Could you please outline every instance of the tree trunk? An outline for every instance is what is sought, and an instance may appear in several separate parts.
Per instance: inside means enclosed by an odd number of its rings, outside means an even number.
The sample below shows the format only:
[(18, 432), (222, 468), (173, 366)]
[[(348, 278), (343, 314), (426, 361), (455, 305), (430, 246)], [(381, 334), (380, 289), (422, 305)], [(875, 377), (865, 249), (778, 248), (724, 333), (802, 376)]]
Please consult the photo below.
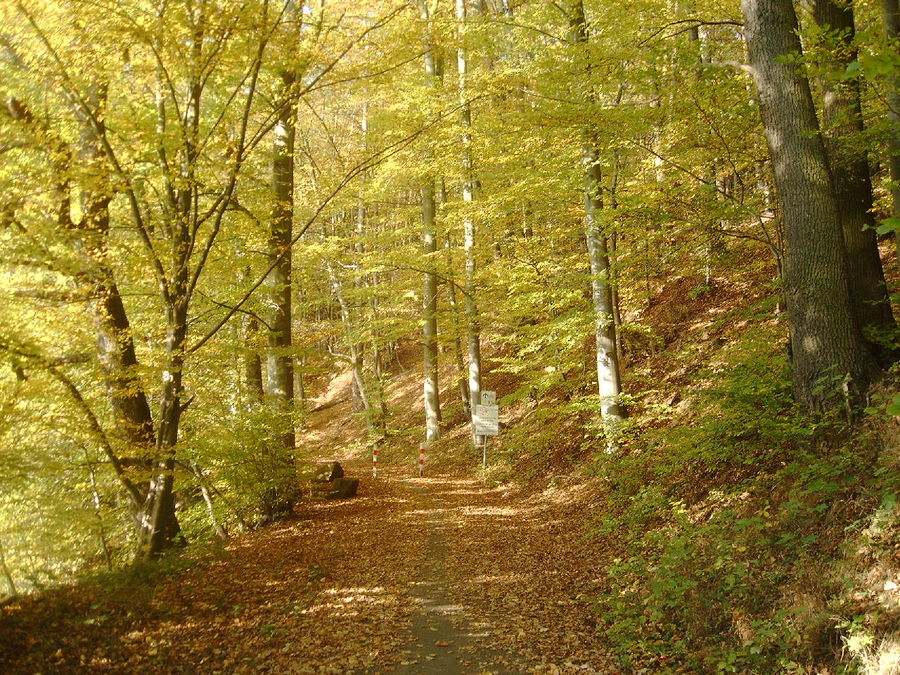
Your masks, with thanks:
[[(156, 460), (159, 436), (155, 437), (152, 416), (146, 394), (137, 372), (138, 364), (129, 320), (120, 294), (111, 271), (105, 263), (107, 238), (110, 224), (109, 207), (112, 192), (100, 168), (81, 194), (83, 217), (81, 228), (84, 232), (87, 246), (99, 266), (99, 277), (96, 281), (97, 299), (90, 305), (98, 335), (99, 353), (107, 384), (107, 391), (116, 424), (116, 434), (131, 452), (136, 452), (138, 457), (130, 462), (149, 475)], [(100, 167), (105, 159), (102, 144), (105, 127), (103, 121), (107, 90), (101, 85), (89, 89), (89, 101), (94, 122), (79, 109), (81, 132), (79, 156), (88, 168)], [(164, 524), (164, 534), (174, 537), (181, 531), (172, 499), (154, 500), (155, 481), (141, 476), (136, 485), (144, 502), (133, 504), (132, 512), (140, 541), (148, 542), (148, 529), (153, 527), (148, 509), (153, 506), (159, 513), (154, 517)]]
[[(583, 133), (584, 141), (582, 152), (584, 175), (585, 232), (591, 273), (592, 300), (595, 318), (596, 358), (596, 368), (599, 394), (601, 401), (601, 416), (608, 432), (609, 449), (614, 449), (616, 429), (627, 416), (619, 400), (621, 393), (620, 367), (616, 344), (616, 334), (613, 316), (614, 306), (610, 278), (610, 268), (606, 237), (599, 219), (603, 206), (601, 195), (602, 185), (602, 173), (599, 154), (594, 145), (591, 128), (586, 128)], [(576, 0), (572, 7), (571, 22), (572, 42), (577, 45), (586, 45), (588, 40), (586, 20), (582, 0)], [(594, 97), (588, 93), (588, 101)]]
[[(426, 271), (424, 275), (423, 306), (424, 403), (426, 422), (426, 440), (430, 442), (440, 438), (440, 411), (438, 373), (437, 322), (437, 277), (433, 271)], [(434, 255), (437, 250), (435, 232), (435, 207), (434, 186), (430, 180), (422, 186), (423, 218), (423, 252), (426, 259), (426, 269), (430, 269), (435, 263)]]
[[(888, 82), (887, 100), (888, 118), (892, 123), (889, 132), (888, 147), (891, 188), (891, 216), (900, 220), (900, 76), (895, 72)], [(888, 48), (896, 48), (900, 37), (900, 9), (898, 0), (882, 0), (884, 33)], [(894, 230), (897, 258), (897, 265), (900, 266), (900, 224)]]
[(791, 336), (794, 392), (799, 403), (810, 412), (860, 404), (869, 385), (875, 378), (879, 370), (864, 341), (852, 311), (840, 217), (807, 78), (798, 72), (795, 60), (801, 52), (797, 19), (791, 0), (742, 0), (747, 44), (782, 210), (785, 236), (784, 290)]
[[(435, 186), (433, 176), (428, 176), (421, 186), (423, 234), (423, 251), (425, 259), (425, 266), (423, 296), (423, 368), (424, 372), (423, 393), (426, 423), (426, 441), (430, 442), (440, 439), (440, 413), (438, 369), (437, 320), (437, 276), (432, 270), (436, 260), (434, 255), (437, 251), (436, 230)], [(433, 47), (427, 24), (431, 18), (427, 2), (419, 0), (420, 17), (426, 24), (426, 48), (423, 56), (426, 85), (432, 88), (436, 87), (439, 75), (437, 59)], [(432, 153), (429, 148), (427, 160), (428, 165), (433, 163)]]
[(94, 469), (92, 462), (86, 448), (84, 452), (92, 495), (92, 502), (94, 509), (94, 514), (97, 521), (97, 531), (107, 568), (110, 572), (114, 569), (101, 507), (101, 500)]
[[(186, 294), (187, 268), (184, 264), (183, 271), (174, 279), (172, 305), (168, 310), (168, 322), (166, 344), (166, 361), (162, 376), (162, 390), (156, 448), (158, 458), (141, 516), (142, 528), (138, 558), (154, 559), (181, 540), (180, 524), (175, 516), (174, 482), (175, 456), (182, 412), (183, 370), (187, 332), (187, 299)], [(182, 239), (182, 245), (186, 246), (186, 239)], [(186, 226), (183, 233), (187, 235)]]
[(6, 562), (5, 551), (2, 543), (2, 539), (0, 539), (0, 573), (2, 573), (8, 589), (8, 597), (18, 597), (18, 592), (16, 587), (10, 570)]
[[(846, 251), (852, 307), (861, 328), (891, 329), (894, 324), (875, 232), (876, 224), (872, 213), (873, 201), (868, 158), (865, 148), (859, 144), (859, 138), (864, 132), (859, 82), (854, 79), (846, 82), (824, 82), (824, 140), (840, 214)], [(832, 57), (836, 71), (843, 72), (858, 55), (854, 43), (854, 13), (851, 5), (830, 0), (815, 0), (813, 14), (816, 22), (836, 44)], [(870, 348), (878, 354), (877, 342), (870, 342)]]
[(618, 400), (621, 393), (621, 381), (614, 321), (614, 307), (610, 276), (610, 267), (605, 233), (599, 221), (599, 214), (603, 207), (600, 195), (602, 175), (598, 153), (587, 144), (582, 152), (585, 169), (584, 197), (585, 201), (585, 228), (588, 254), (590, 263), (592, 296), (595, 317), (596, 365), (599, 394), (601, 398), (601, 416), (614, 436), (615, 428), (626, 418), (625, 410)]
[(344, 295), (341, 281), (332, 265), (328, 263), (327, 268), (331, 281), (333, 293), (338, 301), (348, 349), (350, 353), (350, 362), (353, 378), (353, 388), (365, 417), (369, 433), (374, 433), (375, 429), (373, 411), (364, 376), (362, 348), (358, 336), (358, 329), (353, 315)]
[(475, 244), (475, 225), (470, 208), (474, 199), (474, 182), (471, 146), (471, 108), (467, 101), (466, 80), (468, 71), (465, 41), (466, 21), (467, 17), (465, 0), (456, 0), (456, 16), (459, 35), (459, 46), (457, 52), (457, 59), (461, 107), (463, 170), (462, 193), (465, 211), (464, 220), (465, 278), (468, 360), (468, 392), (470, 399), (469, 409), (471, 416), (473, 441), (477, 444), (479, 440), (475, 433), (474, 411), (480, 403), (481, 379), (480, 320), (477, 303), (475, 275), (477, 266)]
[(285, 430), (282, 437), (282, 447), (291, 452), (295, 447), (295, 433), (292, 421), (292, 409), (294, 390), (293, 358), (290, 352), (292, 344), (291, 327), (292, 315), (291, 250), (294, 190), (294, 156), (296, 105), (294, 98), (295, 75), (282, 72), (282, 97), (274, 133), (272, 193), (274, 198), (269, 244), (269, 255), (273, 262), (277, 261), (268, 279), (271, 296), (271, 309), (269, 343), (270, 352), (267, 359), (267, 399), (285, 415)]
[(466, 416), (470, 418), (472, 414), (471, 399), (469, 389), (467, 371), (461, 343), (461, 331), (459, 317), (460, 312), (457, 294), (456, 282), (452, 271), (453, 267), (451, 238), (448, 232), (445, 241), (445, 250), (447, 254), (447, 269), (451, 270), (448, 282), (448, 292), (453, 332), (453, 350), (458, 379), (460, 398)]
[[(268, 481), (271, 485), (263, 492), (261, 507), (270, 519), (290, 506), (293, 488), (294, 452), (296, 445), (296, 433), (294, 425), (294, 370), (292, 348), (292, 250), (295, 178), (294, 169), (297, 105), (297, 75), (294, 71), (285, 70), (280, 73), (281, 85), (275, 111), (277, 118), (273, 132), (273, 144), (271, 193), (273, 200), (268, 247), (269, 260), (272, 267), (267, 280), (270, 306), (266, 382), (266, 403), (277, 414), (277, 429), (281, 436), (270, 449)], [(287, 10), (293, 13), (297, 6), (289, 3)]]

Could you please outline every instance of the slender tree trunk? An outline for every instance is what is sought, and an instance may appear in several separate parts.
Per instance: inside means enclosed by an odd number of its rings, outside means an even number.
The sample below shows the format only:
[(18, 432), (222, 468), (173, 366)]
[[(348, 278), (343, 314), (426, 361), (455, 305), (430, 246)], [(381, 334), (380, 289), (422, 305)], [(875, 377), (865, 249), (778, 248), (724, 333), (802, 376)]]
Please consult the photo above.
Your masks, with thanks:
[(18, 591), (16, 587), (10, 570), (7, 564), (5, 554), (5, 550), (2, 542), (2, 538), (0, 538), (0, 571), (2, 573), (8, 589), (8, 595), (13, 598), (18, 596)]
[[(584, 141), (582, 152), (584, 176), (585, 231), (591, 274), (592, 299), (595, 317), (596, 367), (599, 393), (601, 401), (601, 416), (609, 432), (609, 449), (615, 449), (615, 430), (627, 416), (619, 400), (621, 393), (620, 365), (618, 359), (613, 311), (613, 299), (610, 281), (610, 267), (606, 236), (599, 218), (604, 204), (601, 197), (602, 183), (602, 172), (599, 153), (596, 149), (591, 128), (583, 131)], [(582, 0), (577, 0), (572, 6), (571, 22), (572, 40), (575, 45), (586, 45), (588, 40), (587, 27)]]
[(256, 343), (256, 337), (259, 332), (259, 321), (255, 316), (247, 315), (243, 318), (244, 366), (244, 379), (248, 397), (253, 402), (263, 401), (264, 396), (262, 362)]
[[(614, 227), (609, 236), (609, 255), (611, 282), (612, 317), (615, 334), (615, 341), (616, 361), (621, 369), (624, 359), (621, 332), (622, 323), (619, 290), (619, 268), (617, 259), (618, 251), (618, 233)], [(610, 207), (615, 212), (618, 208), (618, 187), (620, 167), (618, 154), (614, 161), (614, 173), (610, 185), (609, 195)]]
[[(431, 271), (436, 261), (435, 254), (437, 250), (436, 231), (435, 181), (430, 174), (421, 187), (423, 234), (422, 238), (426, 272), (424, 273), (423, 306), (424, 391), (423, 395), (426, 421), (426, 441), (431, 442), (440, 438), (440, 413), (438, 369), (437, 320), (437, 275)], [(431, 18), (427, 2), (419, 0), (420, 17), (426, 24), (426, 47), (424, 55), (424, 66), (426, 83), (429, 87), (436, 88), (439, 75), (437, 62), (427, 25)], [(430, 165), (434, 161), (429, 149), (427, 161)]]
[(200, 487), (202, 496), (207, 509), (207, 513), (214, 531), (219, 538), (224, 539), (228, 539), (228, 534), (225, 528), (219, 521), (216, 515), (211, 493), (208, 487), (201, 468), (196, 462), (192, 461), (190, 463), (191, 471), (197, 479)]
[(453, 332), (453, 346), (455, 363), (458, 376), (458, 386), (462, 405), (466, 415), (471, 418), (472, 410), (472, 401), (469, 391), (468, 376), (461, 341), (461, 330), (459, 318), (460, 312), (457, 294), (456, 282), (453, 274), (452, 245), (449, 233), (447, 233), (445, 240), (445, 250), (447, 254), (447, 269), (451, 271), (448, 281), (448, 291)]
[(291, 245), (294, 210), (294, 159), (296, 104), (294, 100), (295, 74), (286, 72), (281, 74), (282, 84), (281, 103), (274, 132), (274, 146), (272, 190), (274, 199), (269, 245), (269, 255), (276, 263), (268, 279), (272, 302), (269, 339), (270, 352), (267, 359), (268, 400), (285, 415), (285, 428), (282, 438), (282, 447), (290, 452), (295, 448), (295, 432), (292, 420), (292, 408), (294, 392), (293, 358), (290, 352), (292, 345), (291, 325), (292, 319)]
[(583, 152), (583, 159), (585, 166), (585, 229), (591, 273), (592, 298), (595, 316), (596, 364), (599, 394), (601, 398), (601, 416), (613, 431), (627, 417), (619, 400), (621, 389), (620, 368), (616, 345), (616, 337), (613, 314), (614, 310), (606, 236), (599, 221), (603, 205), (600, 196), (602, 174), (598, 153), (590, 145), (586, 145)]
[[(843, 82), (824, 81), (824, 139), (838, 204), (847, 256), (851, 302), (860, 327), (870, 327), (874, 329), (891, 329), (894, 324), (876, 237), (872, 190), (867, 152), (859, 143), (859, 138), (864, 132), (859, 82), (852, 80)], [(843, 72), (857, 56), (854, 40), (855, 30), (853, 9), (851, 5), (830, 0), (815, 0), (813, 13), (816, 22), (829, 38), (838, 42), (831, 56), (838, 71)], [(877, 354), (877, 341), (869, 345)]]
[(871, 382), (879, 371), (864, 341), (852, 311), (840, 217), (808, 81), (798, 70), (794, 60), (801, 52), (797, 19), (791, 0), (742, 0), (747, 44), (782, 210), (785, 236), (784, 291), (791, 334), (794, 392), (801, 405), (812, 412), (859, 404)]
[(97, 521), (98, 531), (98, 536), (104, 556), (104, 559), (108, 570), (112, 572), (113, 566), (112, 559), (101, 508), (101, 500), (93, 466), (90, 457), (85, 449), (85, 458), (92, 495), (92, 501), (94, 508), (94, 514)]
[[(438, 371), (437, 320), (437, 278), (434, 272), (426, 271), (424, 277), (423, 300), (424, 390), (424, 402), (426, 422), (426, 441), (433, 441), (440, 438), (440, 415)], [(434, 255), (437, 250), (435, 232), (435, 202), (433, 185), (430, 181), (422, 186), (423, 220), (423, 250), (426, 260), (426, 269), (431, 268), (435, 263)]]
[(459, 35), (459, 46), (457, 50), (457, 59), (461, 108), (463, 170), (462, 193), (465, 211), (463, 222), (464, 232), (466, 308), (468, 356), (468, 391), (470, 399), (469, 411), (471, 415), (473, 440), (478, 443), (474, 425), (474, 411), (480, 402), (481, 380), (480, 319), (477, 303), (476, 276), (477, 263), (476, 258), (476, 236), (475, 225), (471, 210), (474, 197), (475, 184), (471, 145), (471, 108), (467, 100), (466, 82), (468, 73), (467, 54), (465, 42), (467, 13), (465, 0), (456, 0), (456, 16)]
[(328, 264), (327, 268), (330, 276), (333, 292), (339, 304), (342, 322), (350, 355), (350, 361), (353, 377), (353, 386), (359, 399), (360, 404), (366, 420), (369, 432), (374, 434), (375, 428), (373, 417), (373, 411), (364, 376), (363, 367), (363, 357), (358, 335), (358, 329), (349, 305), (344, 295), (341, 281), (332, 265)]

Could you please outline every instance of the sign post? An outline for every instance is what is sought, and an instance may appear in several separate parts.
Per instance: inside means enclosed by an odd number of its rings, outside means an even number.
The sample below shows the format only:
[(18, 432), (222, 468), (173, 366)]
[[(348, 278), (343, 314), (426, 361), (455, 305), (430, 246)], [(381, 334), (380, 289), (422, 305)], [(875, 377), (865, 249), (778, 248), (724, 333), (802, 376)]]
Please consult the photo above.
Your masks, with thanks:
[(499, 410), (496, 404), (496, 393), (493, 391), (481, 391), (481, 404), (476, 406), (474, 418), (475, 435), (478, 437), (485, 437), (482, 443), (483, 457), (483, 468), (487, 468), (487, 436), (497, 436), (499, 432)]
[(378, 451), (378, 447), (376, 444), (373, 448), (373, 457), (372, 462), (373, 460), (372, 473), (373, 477), (377, 477), (377, 471)]
[(424, 474), (425, 460), (425, 452), (426, 442), (420, 442), (419, 449), (419, 459), (418, 461), (419, 475), (421, 478)]

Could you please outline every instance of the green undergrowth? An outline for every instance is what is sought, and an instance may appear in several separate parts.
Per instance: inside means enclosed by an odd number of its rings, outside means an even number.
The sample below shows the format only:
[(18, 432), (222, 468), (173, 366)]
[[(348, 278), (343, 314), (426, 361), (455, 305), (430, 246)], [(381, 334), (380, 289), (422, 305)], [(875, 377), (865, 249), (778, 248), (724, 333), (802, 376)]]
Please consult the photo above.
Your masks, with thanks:
[[(839, 419), (813, 420), (799, 415), (791, 400), (787, 356), (776, 342), (762, 335), (738, 341), (699, 376), (692, 399), (679, 412), (644, 409), (645, 432), (627, 437), (620, 452), (600, 455), (595, 468), (607, 487), (606, 498), (590, 528), (599, 548), (609, 552), (605, 590), (596, 600), (599, 632), (618, 656), (622, 668), (632, 671), (701, 673), (882, 672), (866, 666), (879, 646), (889, 645), (898, 624), (898, 610), (880, 592), (890, 573), (881, 568), (892, 552), (891, 536), (900, 530), (896, 495), (900, 492), (900, 475), (895, 459), (883, 452), (883, 431), (889, 420), (890, 396), (851, 430)], [(672, 418), (662, 425), (646, 423), (653, 416)]]

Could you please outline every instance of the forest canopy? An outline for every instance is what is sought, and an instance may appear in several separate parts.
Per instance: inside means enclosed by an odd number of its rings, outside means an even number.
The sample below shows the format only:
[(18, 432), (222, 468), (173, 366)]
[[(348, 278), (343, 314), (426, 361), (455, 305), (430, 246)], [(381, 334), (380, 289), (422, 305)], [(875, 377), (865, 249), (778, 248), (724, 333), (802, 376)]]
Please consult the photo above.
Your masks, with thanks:
[(800, 415), (855, 424), (868, 406), (897, 415), (900, 398), (871, 396), (897, 359), (897, 232), (900, 227), (900, 144), (896, 0), (745, 1), (543, 0), (11, 0), (0, 4), (0, 400), (0, 591), (11, 596), (88, 570), (152, 558), (186, 541), (248, 529), (283, 515), (297, 499), (308, 456), (298, 440), (323, 377), (338, 370), (351, 373), (354, 404), (373, 443), (398, 432), (384, 392), (404, 350), (414, 344), (422, 392), (413, 441), (437, 442), (449, 424), (471, 423), (487, 368), (513, 382), (502, 402), (563, 401), (599, 454), (623, 458), (669, 418), (675, 402), (641, 363), (673, 340), (665, 331), (699, 298), (718, 290), (754, 301), (744, 310), (748, 337), (696, 381), (737, 366), (768, 392), (758, 415), (778, 435)]

